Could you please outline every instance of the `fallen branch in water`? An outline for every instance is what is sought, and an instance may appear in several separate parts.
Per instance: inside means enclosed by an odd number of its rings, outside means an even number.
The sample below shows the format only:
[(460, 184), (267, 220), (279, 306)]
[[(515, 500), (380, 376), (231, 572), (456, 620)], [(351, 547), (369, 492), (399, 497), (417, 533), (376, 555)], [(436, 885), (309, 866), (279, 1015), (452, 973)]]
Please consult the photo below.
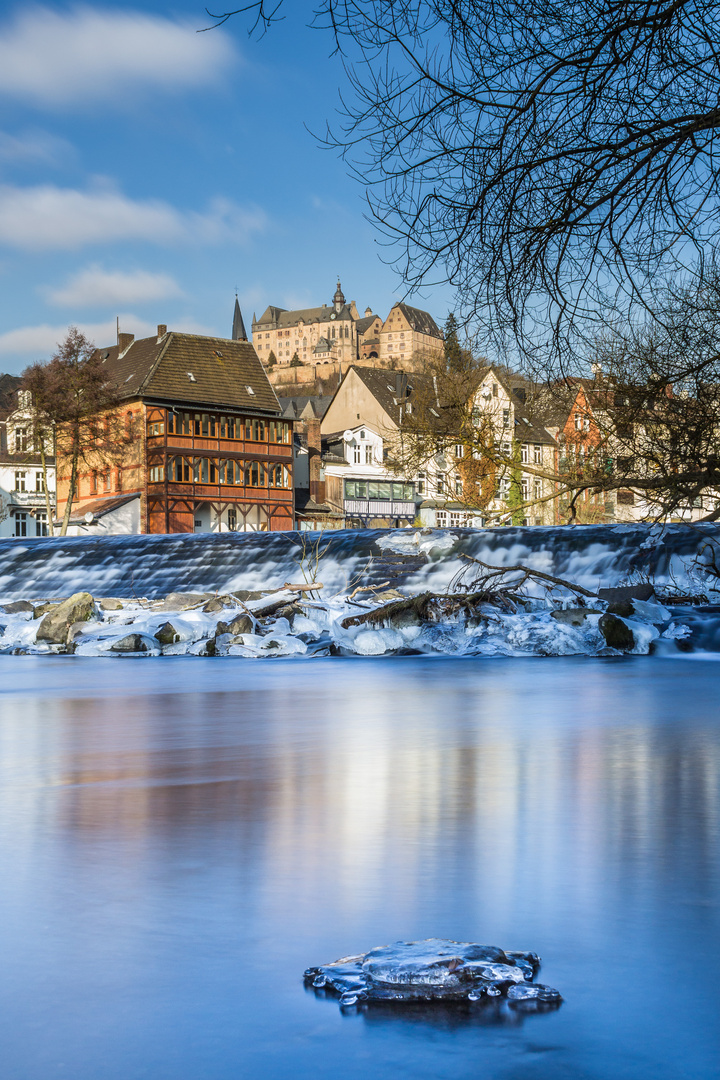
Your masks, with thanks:
[[(467, 589), (468, 592), (488, 592), (488, 599), (498, 592), (509, 594), (516, 594), (518, 590), (529, 581), (534, 580), (542, 584), (548, 583), (552, 586), (563, 588), (575, 594), (597, 599), (597, 594), (564, 579), (520, 564), (503, 567), (494, 566), (461, 552), (459, 557), (469, 563), (454, 578), (450, 587)], [(484, 573), (479, 572), (473, 579), (466, 583), (464, 579), (473, 564), (481, 568)], [(498, 580), (514, 573), (522, 574), (520, 579), (500, 585)]]

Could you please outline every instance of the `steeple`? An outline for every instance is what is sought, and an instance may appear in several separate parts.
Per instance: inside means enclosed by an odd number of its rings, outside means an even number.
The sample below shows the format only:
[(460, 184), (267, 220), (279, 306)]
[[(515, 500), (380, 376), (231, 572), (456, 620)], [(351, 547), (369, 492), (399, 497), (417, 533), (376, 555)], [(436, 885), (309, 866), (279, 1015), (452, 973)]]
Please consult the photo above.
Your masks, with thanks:
[(241, 341), (246, 341), (248, 340), (237, 296), (236, 294), (233, 321), (232, 336), (232, 340)]
[(345, 304), (345, 298), (341, 288), (340, 280), (338, 279), (336, 292), (333, 299), (333, 305), (336, 312), (339, 312)]

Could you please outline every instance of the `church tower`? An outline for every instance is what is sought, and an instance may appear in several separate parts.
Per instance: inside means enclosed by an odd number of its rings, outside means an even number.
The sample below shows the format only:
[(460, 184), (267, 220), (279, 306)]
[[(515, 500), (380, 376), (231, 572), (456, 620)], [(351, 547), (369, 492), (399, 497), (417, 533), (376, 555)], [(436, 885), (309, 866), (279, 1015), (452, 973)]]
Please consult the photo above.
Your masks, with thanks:
[(232, 340), (239, 341), (246, 341), (248, 340), (238, 299), (236, 294), (233, 320), (232, 335)]
[(345, 298), (341, 288), (340, 280), (337, 281), (337, 289), (333, 298), (333, 303), (334, 309), (338, 314), (345, 305)]

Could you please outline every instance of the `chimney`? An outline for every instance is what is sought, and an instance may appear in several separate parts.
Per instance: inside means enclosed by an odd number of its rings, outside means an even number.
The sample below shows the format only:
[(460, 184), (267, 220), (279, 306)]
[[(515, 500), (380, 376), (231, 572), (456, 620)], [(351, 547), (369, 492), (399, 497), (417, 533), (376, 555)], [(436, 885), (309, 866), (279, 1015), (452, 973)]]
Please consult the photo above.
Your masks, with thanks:
[(167, 331), (167, 324), (158, 324), (157, 329), (157, 334), (158, 342), (166, 335)]
[(122, 332), (118, 334), (118, 340), (119, 354), (122, 355), (127, 351), (134, 341), (134, 334)]
[(305, 420), (309, 465), (310, 491), (310, 497), (316, 504), (325, 503), (325, 482), (321, 477), (321, 421), (316, 418)]

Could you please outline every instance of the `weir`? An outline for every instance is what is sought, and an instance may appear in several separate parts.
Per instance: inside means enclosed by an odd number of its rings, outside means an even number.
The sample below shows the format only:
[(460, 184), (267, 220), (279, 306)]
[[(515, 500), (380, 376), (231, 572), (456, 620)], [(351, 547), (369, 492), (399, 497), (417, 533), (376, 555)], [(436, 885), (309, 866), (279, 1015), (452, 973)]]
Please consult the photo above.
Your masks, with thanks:
[(388, 584), (406, 591), (441, 590), (447, 587), (464, 564), (460, 557), (463, 553), (500, 567), (520, 563), (568, 579), (593, 591), (629, 580), (652, 580), (656, 585), (692, 591), (698, 587), (693, 578), (693, 564), (720, 546), (720, 524), (664, 526), (608, 525), (543, 528), (511, 527), (481, 530), (461, 529), (354, 530), (320, 533), (243, 533), (19, 539), (0, 539), (0, 599), (63, 597), (82, 589), (99, 596), (159, 598), (173, 591), (228, 592), (240, 589), (273, 589), (288, 581), (321, 579), (327, 593), (346, 591), (359, 584)]

